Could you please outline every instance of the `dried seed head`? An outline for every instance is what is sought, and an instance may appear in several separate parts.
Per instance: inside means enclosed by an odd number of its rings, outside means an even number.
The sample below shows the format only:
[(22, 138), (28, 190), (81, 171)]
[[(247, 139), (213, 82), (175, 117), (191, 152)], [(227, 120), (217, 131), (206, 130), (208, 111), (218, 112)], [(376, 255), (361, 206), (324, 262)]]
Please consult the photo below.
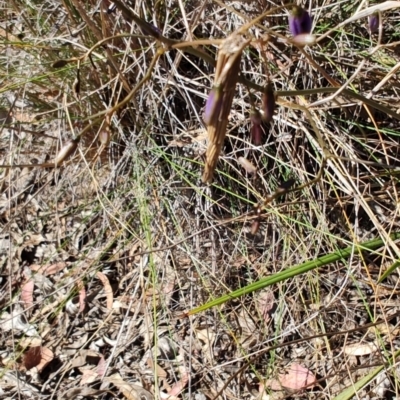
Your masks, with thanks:
[(271, 84), (272, 83), (268, 83), (264, 91), (263, 98), (263, 109), (264, 113), (263, 118), (266, 122), (268, 122), (272, 121), (275, 107), (275, 94)]
[(58, 154), (56, 156), (54, 160), (55, 167), (56, 166), (58, 166), (62, 164), (66, 159), (69, 156), (75, 151), (77, 147), (79, 142), (79, 138), (69, 140), (60, 150)]
[(206, 125), (211, 125), (216, 117), (218, 117), (222, 107), (222, 101), (223, 95), (221, 86), (213, 86), (209, 94), (206, 104), (203, 118)]
[(251, 140), (254, 145), (258, 146), (263, 144), (263, 130), (261, 126), (262, 121), (260, 112), (257, 110), (252, 110), (250, 120), (251, 118)]
[(380, 13), (376, 12), (374, 13), (368, 17), (368, 23), (370, 32), (373, 33), (377, 32), (379, 29), (379, 14)]
[(312, 27), (312, 19), (309, 14), (306, 10), (299, 6), (294, 6), (291, 11), (289, 18), (289, 29), (292, 35), (295, 36), (302, 34), (310, 34)]

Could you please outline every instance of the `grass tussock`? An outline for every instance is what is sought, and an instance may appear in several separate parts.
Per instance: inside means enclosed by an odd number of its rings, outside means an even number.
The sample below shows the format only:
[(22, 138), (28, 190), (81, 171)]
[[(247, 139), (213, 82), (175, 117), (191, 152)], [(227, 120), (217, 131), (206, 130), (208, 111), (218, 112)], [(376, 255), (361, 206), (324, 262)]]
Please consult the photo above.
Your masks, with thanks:
[[(212, 399), (390, 399), (399, 397), (398, 340), (399, 324), (398, 277), (399, 143), (398, 24), (400, 3), (321, 2), (277, 4), (265, 1), (228, 2), (172, 1), (161, 2), (99, 1), (32, 1), (28, 3), (0, 2), (0, 34), (3, 52), (0, 58), (0, 188), (0, 349), (0, 396), (39, 399), (88, 397), (111, 398)], [(242, 43), (237, 49), (227, 48), (231, 38)], [(288, 17), (292, 6), (297, 6), (289, 30)]]

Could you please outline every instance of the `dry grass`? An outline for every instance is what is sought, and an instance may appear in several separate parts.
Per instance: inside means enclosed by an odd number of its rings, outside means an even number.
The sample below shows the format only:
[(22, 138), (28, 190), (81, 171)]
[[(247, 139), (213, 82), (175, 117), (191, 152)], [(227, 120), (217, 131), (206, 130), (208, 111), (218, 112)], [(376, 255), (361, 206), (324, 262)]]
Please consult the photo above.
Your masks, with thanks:
[[(383, 34), (369, 36), (366, 18), (337, 26), (367, 6), (348, 1), (304, 4), (312, 10), (317, 38), (334, 29), (311, 48), (299, 49), (287, 42), (287, 10), (268, 2), (137, 2), (130, 11), (158, 27), (162, 34), (139, 19), (140, 28), (120, 9), (108, 14), (106, 1), (1, 2), (1, 142), (0, 331), (0, 398), (128, 398), (265, 399), (400, 398), (397, 359), (399, 323), (398, 273), (395, 269), (381, 284), (377, 281), (399, 257), (400, 251), (389, 235), (398, 230), (399, 101), (397, 42), (398, 7), (383, 12)], [(224, 143), (212, 184), (204, 185), (201, 180), (205, 160), (207, 133), (202, 117), (205, 101), (214, 82), (214, 66), (221, 40), (267, 10), (272, 12), (244, 33), (252, 42), (244, 49)], [(219, 296), (300, 263), (379, 236), (386, 244), (378, 251), (353, 256), (188, 318), (185, 312)], [(278, 96), (274, 121), (264, 125), (264, 145), (255, 147), (250, 137), (252, 107), (261, 107), (262, 89), (270, 79)], [(300, 364), (316, 375), (317, 384), (299, 391), (271, 389), (271, 380), (294, 364)], [(68, 140), (79, 137), (79, 147), (65, 164), (52, 169), (51, 163)], [(382, 371), (346, 397), (346, 391), (381, 365)], [(258, 168), (255, 175), (248, 174), (238, 162), (242, 156)], [(263, 202), (287, 182), (297, 189)], [(111, 38), (93, 49), (90, 57), (82, 57), (103, 38)], [(72, 60), (60, 68), (53, 68), (58, 60)], [(259, 221), (259, 231), (251, 233), (253, 220)], [(182, 42), (203, 41), (177, 49)], [(366, 354), (350, 355), (352, 347)], [(257, 215), (253, 208), (263, 203)]]

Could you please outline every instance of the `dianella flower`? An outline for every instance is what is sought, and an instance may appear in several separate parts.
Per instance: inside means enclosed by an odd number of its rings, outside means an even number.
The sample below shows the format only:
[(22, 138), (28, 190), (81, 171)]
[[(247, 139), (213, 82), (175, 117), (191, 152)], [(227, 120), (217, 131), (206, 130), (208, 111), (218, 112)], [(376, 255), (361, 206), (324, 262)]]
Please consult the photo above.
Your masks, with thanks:
[(214, 119), (218, 117), (220, 113), (222, 105), (223, 94), (222, 87), (214, 85), (209, 94), (205, 107), (203, 118), (206, 125), (210, 125), (213, 123)]
[(370, 32), (373, 33), (377, 32), (379, 29), (379, 13), (377, 12), (375, 12), (368, 17), (368, 24)]
[(272, 121), (275, 107), (275, 94), (272, 86), (271, 83), (268, 83), (264, 91), (262, 99), (264, 115), (263, 113), (263, 119), (267, 122), (268, 122)]
[(292, 35), (295, 36), (303, 34), (310, 34), (312, 27), (312, 19), (308, 12), (299, 6), (294, 6), (291, 11), (289, 18), (289, 29)]

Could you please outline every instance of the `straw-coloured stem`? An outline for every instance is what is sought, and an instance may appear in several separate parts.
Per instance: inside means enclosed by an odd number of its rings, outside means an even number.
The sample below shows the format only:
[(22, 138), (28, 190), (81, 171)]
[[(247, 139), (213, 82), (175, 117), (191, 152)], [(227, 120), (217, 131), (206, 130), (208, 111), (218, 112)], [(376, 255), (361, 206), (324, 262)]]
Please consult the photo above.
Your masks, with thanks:
[(207, 118), (209, 143), (207, 148), (205, 166), (202, 178), (203, 183), (207, 183), (211, 182), (225, 138), (227, 125), (239, 72), (241, 56), (243, 49), (248, 45), (249, 41), (234, 33), (226, 39), (220, 48), (217, 61), (214, 87), (218, 87), (218, 104), (215, 103), (215, 99), (210, 99), (212, 100), (210, 108), (212, 112), (208, 113), (213, 118)]

